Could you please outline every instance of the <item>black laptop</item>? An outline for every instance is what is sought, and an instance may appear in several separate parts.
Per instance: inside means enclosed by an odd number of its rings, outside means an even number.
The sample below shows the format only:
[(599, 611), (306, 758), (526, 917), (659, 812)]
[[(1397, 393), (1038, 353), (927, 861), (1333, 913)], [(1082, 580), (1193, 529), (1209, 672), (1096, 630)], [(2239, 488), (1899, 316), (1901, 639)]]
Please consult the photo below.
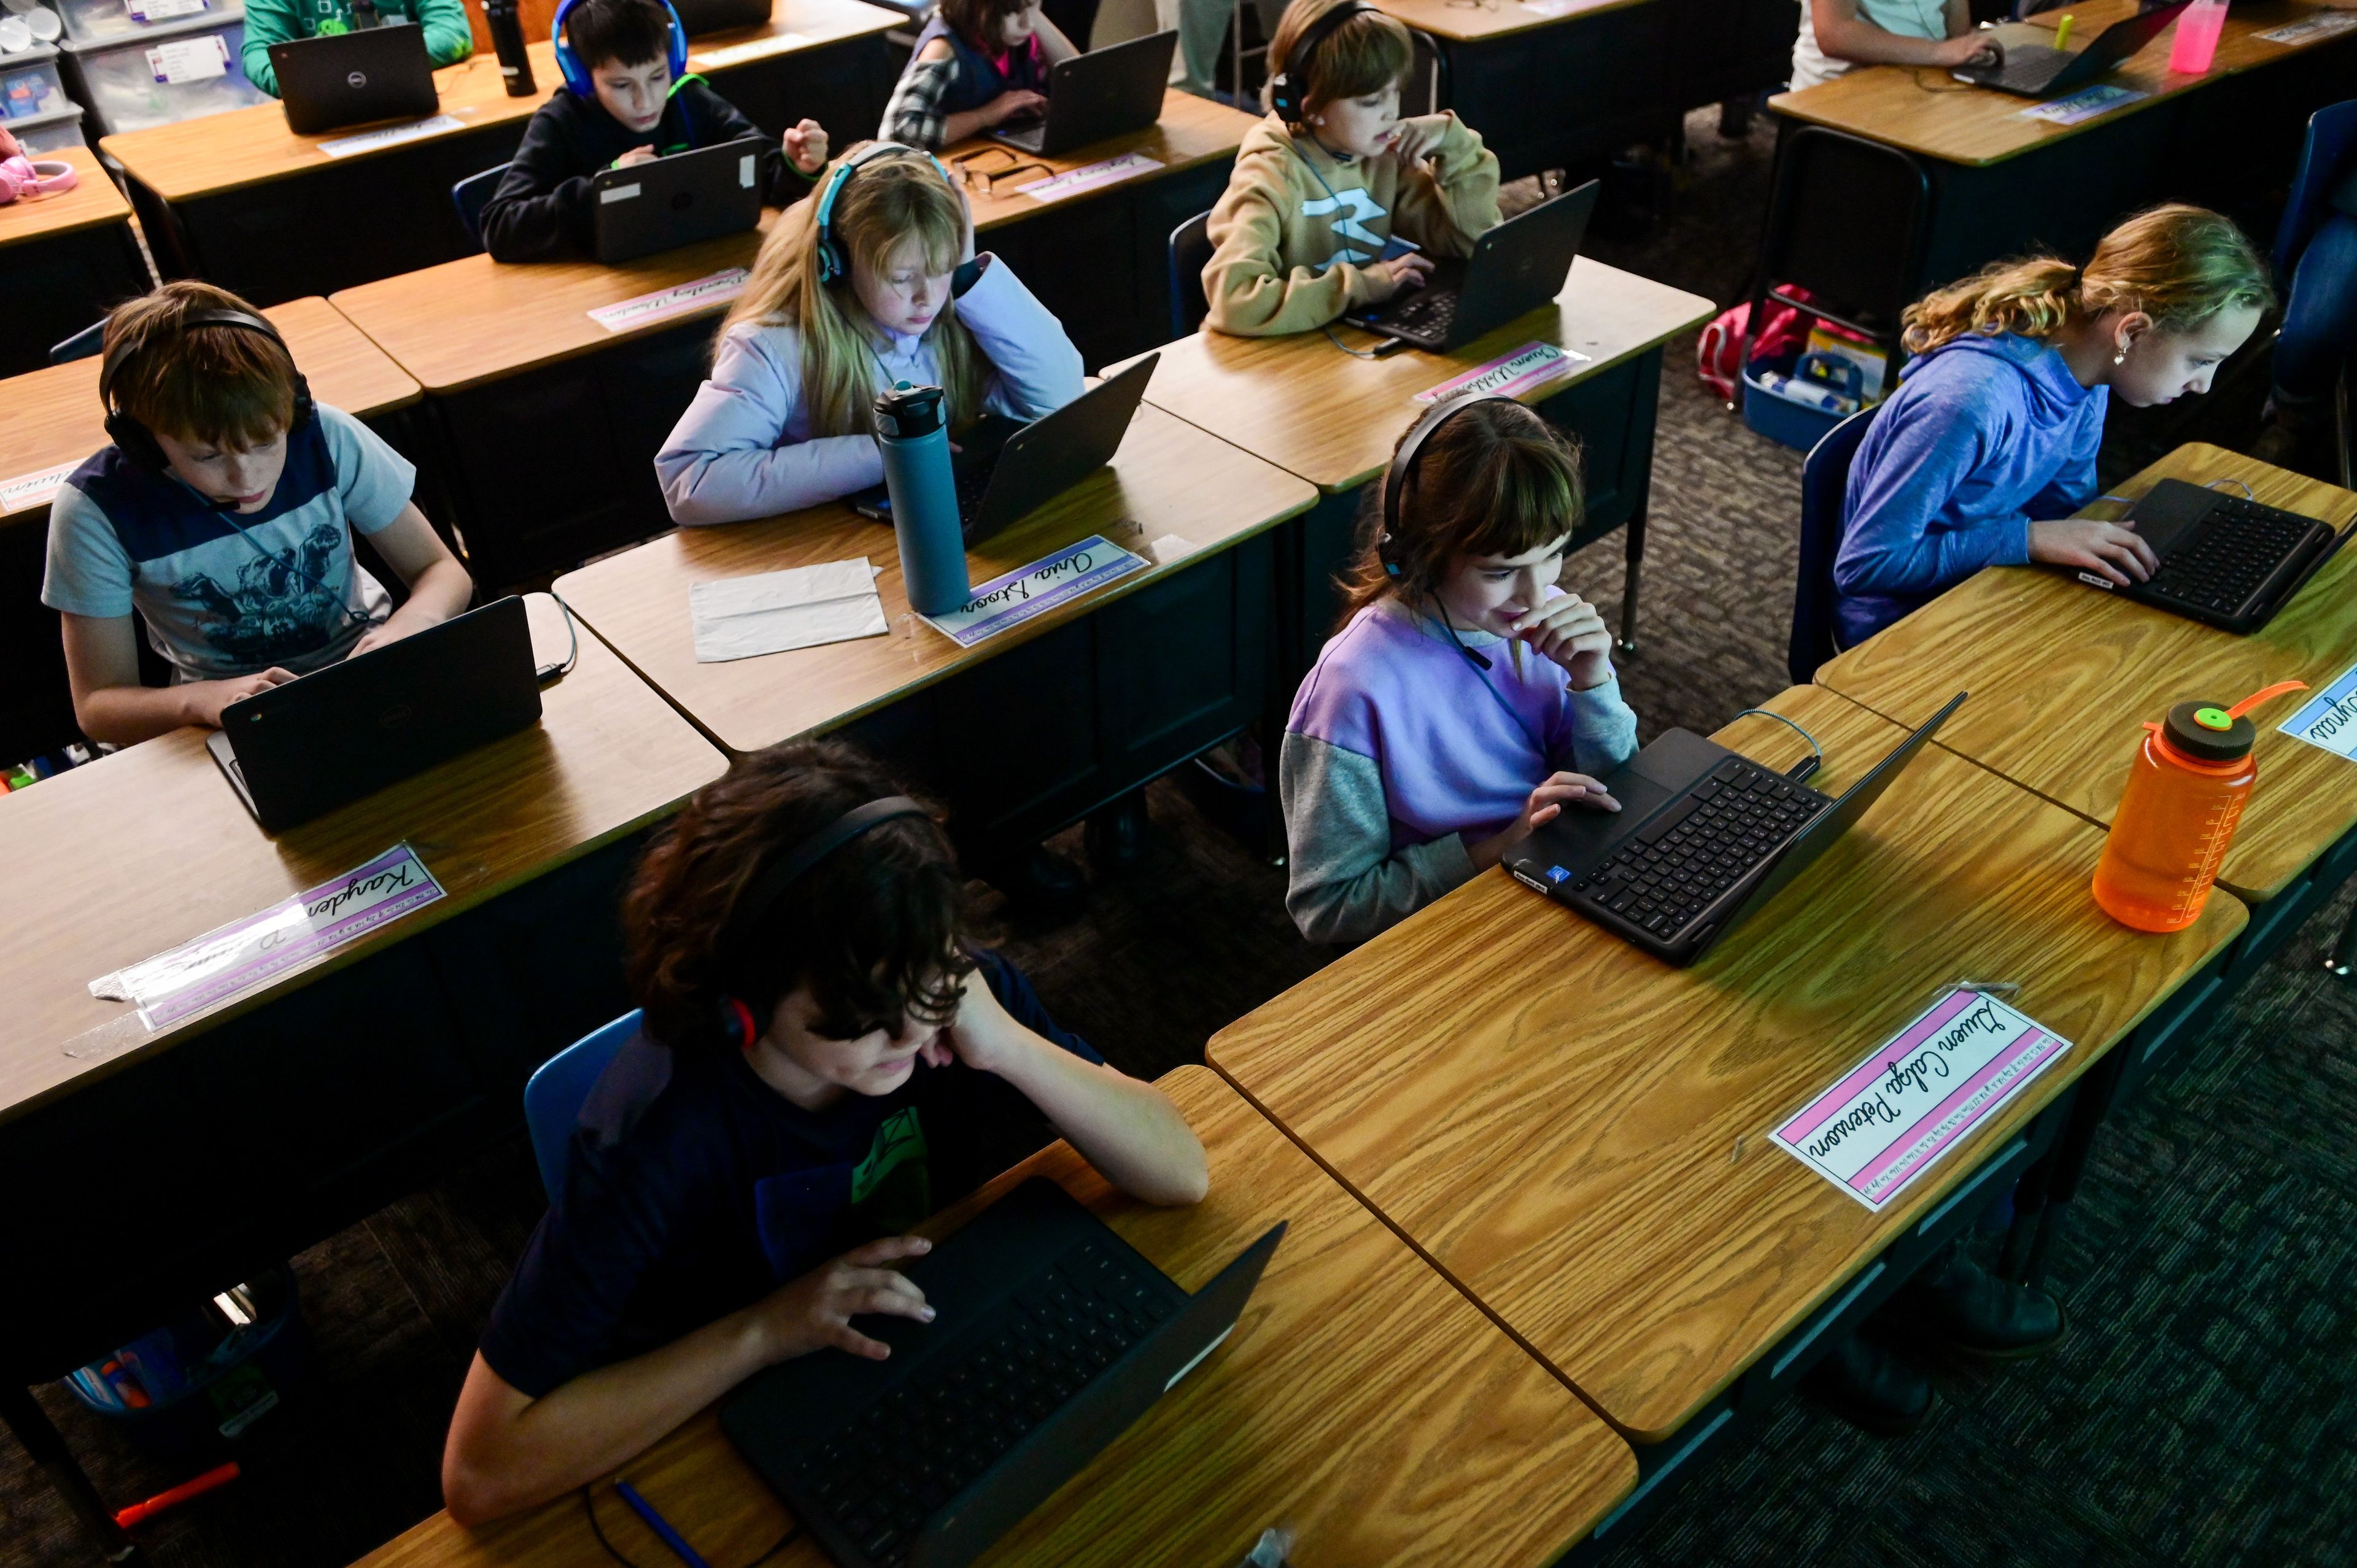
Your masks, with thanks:
[(881, 1363), (830, 1348), (773, 1367), (743, 1385), (721, 1409), (722, 1429), (832, 1559), (845, 1568), (950, 1568), (968, 1563), (1091, 1460), (1230, 1335), (1286, 1227), (1276, 1224), (1191, 1297), (1054, 1183), (1037, 1176), (1021, 1184), (907, 1270), (938, 1316), (931, 1325), (883, 1315), (859, 1318), (859, 1330), (892, 1347)]
[(674, 154), (625, 166), (602, 170), (592, 179), (594, 252), (598, 262), (614, 265), (670, 249), (758, 228), (761, 211), (761, 160), (773, 145), (764, 138), (751, 137)]
[(691, 39), (723, 31), (767, 26), (771, 19), (774, 0), (673, 0), (673, 8), (682, 22), (683, 33)]
[[(984, 540), (1030, 513), (1113, 460), (1136, 410), (1159, 356), (1155, 353), (1101, 382), (1062, 408), (1029, 424), (987, 414), (958, 436), (952, 466), (963, 537), (970, 543)], [(892, 514), (887, 489), (879, 485), (851, 498), (854, 510), (872, 520), (889, 522)]]
[[(2059, 50), (2045, 43), (2008, 41), (2027, 35), (2026, 27), (2009, 28), (1988, 41), (1998, 57), (1992, 65), (1958, 67), (1952, 73), (1956, 79), (2021, 96), (2041, 98), (2061, 96), (2094, 82), (2145, 48), (2179, 16), (2190, 0), (2179, 0), (2174, 4), (2160, 5), (2115, 23), (2093, 38), (2078, 51)], [(2053, 29), (2039, 27), (2038, 33), (2050, 38)]]
[(1051, 70), (1046, 91), (1049, 105), (1041, 117), (996, 128), (987, 134), (994, 139), (1037, 155), (1052, 156), (1146, 128), (1159, 118), (1178, 32), (1169, 29), (1079, 55), (1057, 63)]
[(1507, 864), (1512, 875), (1655, 956), (1680, 966), (1693, 962), (1735, 925), (1796, 877), (1857, 822), (1965, 699), (1962, 692), (1835, 800), (1688, 730), (1669, 729), (1601, 781), (1623, 807), (1618, 814), (1571, 809), (1533, 832)]
[(207, 746), (222, 772), (266, 832), (282, 832), (538, 721), (542, 703), (524, 601), (513, 595), (229, 705)]
[(2120, 586), (2090, 570), (2072, 573), (2083, 583), (2233, 632), (2248, 633), (2262, 628), (2338, 549), (2349, 534), (2315, 519), (2176, 479), (2161, 479), (2136, 503), (2128, 517), (2159, 560), (2159, 570), (2147, 582)]
[(424, 118), (438, 112), (438, 99), (421, 26), (404, 23), (272, 44), (268, 50), (289, 129), (298, 134), (315, 134), (372, 122)]
[(1440, 258), (1425, 284), (1348, 317), (1352, 323), (1375, 333), (1434, 351), (1451, 349), (1551, 301), (1563, 288), (1592, 213), (1601, 185), (1594, 179), (1496, 225), (1479, 237), (1468, 259)]

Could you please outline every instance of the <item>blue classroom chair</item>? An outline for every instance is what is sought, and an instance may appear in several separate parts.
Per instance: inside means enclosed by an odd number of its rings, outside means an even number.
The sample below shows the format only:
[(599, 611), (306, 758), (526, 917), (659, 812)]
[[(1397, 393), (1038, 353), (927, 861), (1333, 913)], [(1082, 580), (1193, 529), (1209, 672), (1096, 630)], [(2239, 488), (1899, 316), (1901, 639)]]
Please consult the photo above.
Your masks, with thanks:
[(1198, 330), (1209, 311), (1200, 274), (1214, 252), (1207, 232), (1210, 210), (1186, 220), (1171, 231), (1168, 246), (1169, 291), (1173, 338), (1183, 338)]
[(619, 1049), (640, 1028), (643, 1012), (635, 1009), (575, 1043), (537, 1069), (527, 1082), (523, 1097), (528, 1133), (547, 1195), (553, 1206), (561, 1193), (573, 1129), (591, 1089)]
[(1818, 667), (1840, 651), (1835, 637), (1834, 568), (1842, 539), (1844, 497), (1853, 459), (1876, 410), (1871, 406), (1847, 417), (1819, 439), (1804, 460), (1802, 481), (1800, 553), (1787, 667), (1795, 683), (1810, 684)]
[(480, 230), (480, 213), (510, 165), (503, 163), (457, 181), (451, 188), (451, 197), (463, 228), (478, 250), (484, 248)]
[(105, 320), (102, 319), (51, 347), (48, 353), (48, 361), (52, 366), (96, 356), (101, 350)]

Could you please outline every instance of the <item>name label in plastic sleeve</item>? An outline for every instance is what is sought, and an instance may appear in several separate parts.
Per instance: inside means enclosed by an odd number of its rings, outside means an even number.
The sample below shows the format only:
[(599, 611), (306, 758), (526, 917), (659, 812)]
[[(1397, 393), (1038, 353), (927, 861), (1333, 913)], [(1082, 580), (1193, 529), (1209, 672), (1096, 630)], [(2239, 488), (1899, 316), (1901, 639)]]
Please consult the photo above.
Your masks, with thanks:
[(2151, 96), (2147, 92), (2114, 84), (2100, 84), (2052, 102), (2038, 104), (2018, 112), (2018, 117), (2040, 120), (2060, 126), (2072, 126), (2090, 121), (2124, 105)]
[(451, 113), (439, 113), (411, 123), (321, 141), (317, 145), (320, 152), (328, 157), (344, 157), (467, 128), (465, 123)]
[(963, 647), (969, 647), (1087, 593), (1096, 587), (1146, 567), (1149, 562), (1100, 536), (1092, 536), (1060, 552), (974, 587), (967, 604), (944, 615), (920, 618)]
[(706, 51), (697, 51), (690, 61), (694, 68), (704, 70), (717, 69), (805, 47), (811, 41), (806, 36), (793, 32), (785, 32)]
[(1413, 402), (1429, 406), (1462, 396), (1496, 394), (1512, 396), (1570, 373), (1575, 365), (1588, 361), (1586, 355), (1545, 343), (1533, 342), (1413, 396)]
[(226, 41), (221, 34), (210, 34), (197, 38), (176, 39), (150, 48), (145, 52), (151, 73), (157, 83), (176, 85), (222, 77), (228, 70), (229, 56)]
[(353, 870), (155, 957), (89, 983), (92, 995), (134, 1003), (149, 1029), (165, 1026), (241, 994), (406, 914), (442, 899), (446, 893), (410, 845), (404, 842)]
[(2071, 1045), (1990, 994), (1957, 989), (1943, 996), (1771, 1134), (1772, 1141), (1873, 1212), (1880, 1212), (1928, 1168), (2066, 1051)]
[(2260, 39), (2284, 45), (2305, 44), (2357, 27), (2357, 16), (2340, 10), (2318, 15), (2256, 35)]
[(208, 8), (209, 0), (127, 0), (126, 13), (134, 21), (145, 25), (200, 13)]
[(725, 303), (741, 293), (750, 274), (747, 267), (732, 267), (682, 284), (588, 311), (588, 315), (608, 332), (622, 332), (648, 323)]
[(44, 470), (0, 481), (0, 513), (11, 513), (48, 504), (62, 483), (80, 466), (82, 459), (75, 459)]
[(2283, 732), (2342, 757), (2357, 760), (2357, 666), (2353, 666), (2316, 694), (2278, 727)]
[(1016, 192), (1039, 202), (1051, 203), (1164, 167), (1160, 162), (1141, 153), (1128, 153), (1015, 188)]

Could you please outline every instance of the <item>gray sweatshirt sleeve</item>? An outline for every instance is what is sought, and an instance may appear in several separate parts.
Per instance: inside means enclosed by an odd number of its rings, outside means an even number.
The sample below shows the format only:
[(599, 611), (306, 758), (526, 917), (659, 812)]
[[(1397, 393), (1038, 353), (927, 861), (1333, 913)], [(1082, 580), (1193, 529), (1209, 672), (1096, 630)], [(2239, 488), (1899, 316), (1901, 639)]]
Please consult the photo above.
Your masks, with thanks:
[(1556, 768), (1598, 776), (1626, 763), (1637, 751), (1637, 717), (1622, 697), (1616, 676), (1595, 688), (1567, 693), (1572, 732), (1569, 756), (1557, 757)]
[(1287, 910), (1306, 937), (1314, 941), (1353, 944), (1363, 942), (1476, 875), (1459, 834), (1394, 851), (1380, 768), (1373, 759), (1292, 731), (1283, 740), (1278, 778), (1289, 843)]

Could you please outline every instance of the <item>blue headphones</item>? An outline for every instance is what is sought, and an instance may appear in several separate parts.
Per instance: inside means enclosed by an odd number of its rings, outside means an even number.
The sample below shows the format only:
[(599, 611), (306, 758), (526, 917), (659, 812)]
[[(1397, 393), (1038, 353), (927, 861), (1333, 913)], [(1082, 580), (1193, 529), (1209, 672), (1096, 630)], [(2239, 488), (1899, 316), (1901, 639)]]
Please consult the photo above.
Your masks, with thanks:
[(1342, 25), (1359, 15), (1376, 12), (1376, 6), (1355, 0), (1342, 0), (1311, 22), (1283, 60), (1280, 70), (1268, 83), (1271, 109), (1283, 122), (1298, 123), (1303, 119), (1308, 72), (1318, 48)]
[(908, 153), (922, 155), (953, 190), (957, 188), (940, 161), (930, 153), (895, 142), (877, 141), (844, 158), (833, 171), (819, 196), (815, 218), (821, 283), (827, 285), (838, 285), (850, 274), (850, 257), (833, 230), (834, 209), (840, 193), (859, 166), (885, 154)]
[[(552, 44), (566, 88), (577, 97), (589, 98), (595, 93), (588, 69), (579, 59), (565, 38), (565, 28), (568, 14), (584, 0), (562, 0), (556, 10), (552, 27)], [(669, 19), (667, 61), (675, 84), (684, 74), (688, 51), (687, 39), (681, 18), (670, 0), (659, 0)]]

